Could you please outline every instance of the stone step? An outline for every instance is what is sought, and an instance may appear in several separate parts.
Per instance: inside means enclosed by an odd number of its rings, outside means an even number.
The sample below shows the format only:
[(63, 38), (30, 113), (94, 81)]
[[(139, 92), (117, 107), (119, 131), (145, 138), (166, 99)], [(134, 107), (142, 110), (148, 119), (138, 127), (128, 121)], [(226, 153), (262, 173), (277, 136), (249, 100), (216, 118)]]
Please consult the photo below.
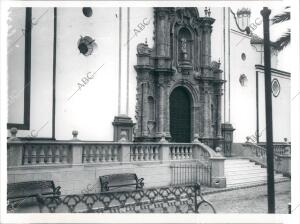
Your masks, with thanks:
[(234, 171), (230, 172), (226, 171), (225, 174), (225, 176), (233, 176), (248, 175), (263, 174), (267, 175), (267, 171), (266, 170), (254, 169), (252, 170), (246, 170), (243, 172)]
[[(241, 174), (237, 176), (238, 175), (230, 176), (226, 176), (226, 180), (230, 181), (233, 180), (239, 180), (248, 179), (248, 180), (263, 178), (267, 178), (267, 174), (265, 173), (259, 173), (255, 174)], [(284, 177), (281, 174), (274, 174), (274, 178)]]
[(231, 174), (246, 173), (251, 172), (249, 173), (256, 172), (267, 172), (265, 168), (255, 167), (251, 168), (247, 167), (242, 167), (239, 169), (225, 169), (225, 174)]
[[(224, 164), (225, 171), (224, 171), (226, 179), (226, 183), (227, 187), (235, 187), (248, 185), (255, 184), (259, 184), (266, 183), (267, 181), (267, 170), (259, 165), (246, 159), (241, 159), (233, 160), (235, 159), (225, 160), (225, 166)], [(281, 174), (274, 173), (274, 177), (275, 181), (287, 180), (289, 179), (285, 177)]]
[(239, 159), (235, 160), (231, 159), (232, 160), (226, 160), (225, 163), (240, 163), (249, 162), (249, 160), (247, 159)]
[(226, 165), (223, 167), (226, 169), (232, 169), (230, 170), (234, 169), (247, 168), (252, 169), (250, 168), (254, 168), (258, 166), (254, 164), (246, 164), (244, 165), (234, 165), (230, 166)]
[[(236, 183), (226, 183), (226, 186), (229, 187), (239, 187), (253, 185), (266, 184), (267, 182), (267, 180), (260, 180), (258, 181), (248, 181)], [(282, 178), (277, 178), (276, 177), (275, 182), (287, 181), (291, 180), (289, 178), (285, 177), (280, 177)]]
[[(240, 187), (254, 185), (267, 184), (267, 180), (260, 180), (262, 181), (258, 181), (254, 182), (255, 181), (248, 182), (236, 183), (230, 184), (226, 184), (227, 187)], [(283, 178), (282, 178), (275, 180), (275, 184), (276, 182), (289, 181), (289, 178), (285, 177)]]

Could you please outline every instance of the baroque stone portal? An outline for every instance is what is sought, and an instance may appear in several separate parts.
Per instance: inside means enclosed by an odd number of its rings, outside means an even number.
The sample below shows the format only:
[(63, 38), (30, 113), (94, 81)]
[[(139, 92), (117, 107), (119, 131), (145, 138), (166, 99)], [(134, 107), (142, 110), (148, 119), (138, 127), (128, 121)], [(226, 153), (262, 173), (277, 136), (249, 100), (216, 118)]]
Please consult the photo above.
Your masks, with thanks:
[(220, 62), (211, 61), (211, 39), (212, 25), (215, 20), (210, 15), (209, 10), (205, 10), (205, 15), (200, 17), (197, 8), (154, 8), (154, 48), (149, 48), (146, 42), (137, 45), (137, 64), (135, 68), (137, 72), (137, 89), (136, 118), (137, 122), (135, 130), (135, 141), (157, 141), (165, 138), (172, 142), (190, 142), (194, 140), (195, 136), (205, 143), (214, 148), (220, 145), (222, 141), (221, 122), (221, 105), (222, 85), (224, 82), (220, 68)]

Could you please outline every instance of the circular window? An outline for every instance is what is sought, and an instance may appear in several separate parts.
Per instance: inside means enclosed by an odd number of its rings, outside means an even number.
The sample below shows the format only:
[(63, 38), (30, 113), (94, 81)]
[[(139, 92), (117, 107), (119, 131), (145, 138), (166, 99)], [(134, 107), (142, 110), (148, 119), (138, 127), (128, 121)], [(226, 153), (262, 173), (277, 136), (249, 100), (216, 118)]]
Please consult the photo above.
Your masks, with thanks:
[(240, 75), (239, 81), (242, 87), (243, 86), (244, 88), (244, 86), (248, 86), (247, 85), (248, 80), (246, 75), (245, 74), (241, 74), (243, 75)]
[(272, 92), (274, 97), (277, 97), (280, 93), (280, 84), (278, 80), (277, 79), (273, 79), (272, 82)]
[(81, 54), (86, 55), (84, 56), (88, 56), (91, 55), (96, 46), (95, 40), (88, 36), (84, 36), (86, 37), (81, 37), (78, 42), (78, 48)]
[(90, 7), (83, 7), (82, 10), (83, 14), (87, 17), (91, 17), (93, 13), (92, 8)]
[(242, 52), (241, 57), (244, 62), (246, 60), (246, 56), (245, 53), (243, 53)]

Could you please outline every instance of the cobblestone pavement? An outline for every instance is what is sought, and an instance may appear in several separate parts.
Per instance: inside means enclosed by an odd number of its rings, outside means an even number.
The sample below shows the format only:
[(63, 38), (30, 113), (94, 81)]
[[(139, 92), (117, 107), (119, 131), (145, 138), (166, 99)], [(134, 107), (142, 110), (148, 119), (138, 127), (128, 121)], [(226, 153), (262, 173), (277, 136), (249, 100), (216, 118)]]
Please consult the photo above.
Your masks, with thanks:
[[(241, 189), (223, 192), (205, 195), (204, 198), (212, 203), (216, 209), (217, 213), (268, 213), (267, 204), (267, 184), (262, 186), (252, 187), (251, 188)], [(289, 180), (288, 182), (276, 183), (275, 186), (275, 197), (276, 213), (284, 214), (288, 214), (288, 205), (291, 201), (291, 185)]]

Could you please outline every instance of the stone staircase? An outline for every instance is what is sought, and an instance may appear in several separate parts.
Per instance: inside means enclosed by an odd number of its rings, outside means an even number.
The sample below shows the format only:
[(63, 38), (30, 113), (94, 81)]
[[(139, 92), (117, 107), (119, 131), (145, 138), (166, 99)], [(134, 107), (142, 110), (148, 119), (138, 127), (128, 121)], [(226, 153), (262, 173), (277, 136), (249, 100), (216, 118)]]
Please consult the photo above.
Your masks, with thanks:
[[(229, 187), (237, 187), (251, 185), (267, 183), (267, 169), (262, 167), (247, 159), (226, 159), (225, 162), (225, 168), (226, 186)], [(275, 182), (282, 181), (286, 181), (290, 179), (286, 177), (285, 177), (281, 174), (275, 173), (274, 177), (275, 181)]]

